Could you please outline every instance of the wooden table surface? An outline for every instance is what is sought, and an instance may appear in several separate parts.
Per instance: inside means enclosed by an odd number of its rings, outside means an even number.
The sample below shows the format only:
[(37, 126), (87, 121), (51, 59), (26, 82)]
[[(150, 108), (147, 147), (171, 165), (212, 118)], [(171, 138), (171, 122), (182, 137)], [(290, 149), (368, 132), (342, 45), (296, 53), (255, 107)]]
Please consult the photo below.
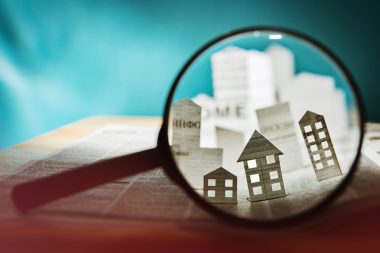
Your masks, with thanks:
[[(217, 222), (202, 226), (186, 223), (182, 224), (160, 221), (132, 221), (120, 223), (116, 220), (107, 222), (79, 220), (51, 220), (27, 217), (20, 215), (12, 218), (0, 219), (0, 253), (15, 252), (172, 252), (235, 252), (239, 251), (252, 252), (355, 252), (380, 252), (380, 208), (372, 206), (345, 218), (344, 222), (333, 225), (333, 221), (327, 219), (317, 225), (285, 228), (275, 230), (244, 228), (222, 222)], [(64, 147), (108, 124), (131, 124), (156, 126), (160, 124), (160, 118), (92, 117), (68, 125), (12, 147), (13, 150), (34, 149), (46, 155), (53, 151)]]
[(93, 116), (64, 126), (36, 137), (32, 139), (14, 146), (10, 149), (35, 149), (43, 151), (47, 154), (58, 149), (60, 149), (84, 137), (109, 124), (124, 125), (133, 125), (160, 126), (161, 118), (157, 117), (134, 117), (112, 116)]

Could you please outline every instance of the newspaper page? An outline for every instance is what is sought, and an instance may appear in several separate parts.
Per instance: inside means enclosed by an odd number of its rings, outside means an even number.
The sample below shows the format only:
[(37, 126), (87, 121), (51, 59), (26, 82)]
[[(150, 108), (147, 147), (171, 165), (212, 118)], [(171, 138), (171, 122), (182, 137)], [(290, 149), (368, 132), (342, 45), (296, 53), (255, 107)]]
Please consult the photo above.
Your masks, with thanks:
[(364, 141), (362, 150), (362, 154), (364, 154), (365, 155), (379, 166), (380, 166), (380, 123), (368, 123), (366, 126), (366, 133), (364, 137)]
[[(203, 224), (216, 221), (213, 216), (200, 209), (191, 199), (187, 197), (180, 187), (168, 179), (161, 168), (157, 169), (103, 185), (45, 205), (33, 211), (30, 215), (51, 219), (87, 219), (94, 220), (115, 219), (119, 221), (138, 220), (151, 221), (198, 222)], [(51, 175), (102, 159), (126, 154), (144, 149), (153, 147), (156, 141), (158, 129), (153, 127), (120, 126), (112, 125), (101, 129), (93, 134), (44, 158), (26, 161), (28, 157), (34, 157), (30, 154), (13, 154), (14, 158), (19, 155), (24, 158), (20, 160), (15, 159), (14, 165), (8, 160), (7, 173), (2, 175), (0, 183), (0, 194), (1, 198), (0, 207), (0, 214), (1, 218), (14, 217), (19, 215), (12, 205), (10, 198), (10, 191), (14, 185), (36, 178)], [(354, 202), (360, 205), (360, 200), (378, 196), (380, 175), (380, 168), (366, 156), (362, 156), (361, 161), (353, 181), (341, 196), (329, 210), (332, 211), (341, 204)], [(263, 202), (261, 206), (257, 206), (255, 212), (260, 213), (264, 216), (271, 217), (280, 209), (289, 207), (267, 202)], [(293, 200), (292, 205), (301, 205), (303, 204)], [(21, 161), (26, 162), (20, 165)]]
[[(67, 219), (99, 217), (103, 218), (132, 219), (136, 220), (141, 219), (178, 220), (199, 217), (205, 218), (209, 216), (199, 209), (185, 194), (179, 187), (168, 179), (160, 167), (150, 171), (103, 185), (48, 204), (34, 211), (32, 215), (54, 218), (63, 217)], [(122, 155), (154, 147), (157, 139), (158, 129), (154, 127), (132, 127), (110, 125), (83, 139), (49, 156), (39, 160), (31, 160), (22, 165), (18, 163), (14, 166), (7, 159), (8, 175), (3, 175), (0, 184), (1, 203), (0, 208), (0, 216), (7, 217), (16, 216), (17, 212), (12, 205), (10, 198), (11, 187), (19, 183), (69, 170), (84, 164), (92, 163), (98, 160)]]

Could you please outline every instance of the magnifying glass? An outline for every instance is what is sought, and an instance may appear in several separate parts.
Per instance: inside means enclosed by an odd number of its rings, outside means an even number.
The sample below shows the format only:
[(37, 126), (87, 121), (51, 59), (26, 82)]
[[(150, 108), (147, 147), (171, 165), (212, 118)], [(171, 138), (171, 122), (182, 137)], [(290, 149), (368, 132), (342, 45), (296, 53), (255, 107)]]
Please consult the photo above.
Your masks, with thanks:
[(207, 43), (190, 58), (178, 74), (169, 92), (156, 148), (101, 161), (54, 175), (21, 184), (14, 187), (12, 195), (15, 206), (23, 212), (57, 199), (121, 178), (161, 166), (169, 177), (180, 186), (197, 203), (206, 210), (224, 220), (247, 225), (259, 225), (282, 224), (302, 220), (318, 212), (335, 198), (349, 182), (357, 165), (363, 138), (363, 111), (355, 82), (346, 68), (330, 50), (315, 40), (303, 34), (282, 28), (255, 27), (239, 30), (223, 35)]

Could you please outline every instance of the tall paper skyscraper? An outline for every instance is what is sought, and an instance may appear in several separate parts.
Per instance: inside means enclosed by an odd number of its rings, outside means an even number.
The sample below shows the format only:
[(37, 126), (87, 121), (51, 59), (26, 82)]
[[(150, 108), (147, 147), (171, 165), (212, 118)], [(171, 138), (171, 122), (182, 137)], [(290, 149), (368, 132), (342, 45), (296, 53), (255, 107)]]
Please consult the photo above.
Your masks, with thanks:
[(293, 170), (302, 169), (304, 166), (300, 146), (297, 137), (295, 125), (294, 120), (291, 113), (290, 107), (288, 103), (280, 103), (272, 106), (260, 109), (256, 111), (260, 128), (261, 133), (277, 147), (281, 150), (284, 150), (284, 154), (281, 158), (282, 165), (282, 169), (284, 172)]
[(270, 56), (268, 54), (255, 50), (247, 50), (236, 47), (229, 47), (216, 53), (211, 57), (212, 67), (212, 75), (215, 100), (221, 100), (242, 101), (247, 103), (250, 108), (258, 108), (271, 105), (276, 102), (275, 95), (275, 89), (273, 81), (273, 76)]
[(291, 109), (295, 118), (301, 118), (306, 110), (317, 111), (324, 115), (329, 124), (330, 132), (334, 138), (339, 137), (347, 133), (346, 131), (348, 123), (348, 118), (346, 106), (345, 96), (342, 90), (336, 88), (334, 78), (327, 76), (303, 72), (294, 77), (291, 83), (290, 82), (283, 97), (284, 101), (289, 101)]
[(293, 77), (295, 72), (294, 61), (294, 56), (292, 52), (288, 49), (278, 44), (270, 45), (266, 50), (271, 59), (272, 64), (273, 76), (274, 83), (277, 90), (277, 98), (279, 101), (283, 101), (283, 95), (286, 89)]

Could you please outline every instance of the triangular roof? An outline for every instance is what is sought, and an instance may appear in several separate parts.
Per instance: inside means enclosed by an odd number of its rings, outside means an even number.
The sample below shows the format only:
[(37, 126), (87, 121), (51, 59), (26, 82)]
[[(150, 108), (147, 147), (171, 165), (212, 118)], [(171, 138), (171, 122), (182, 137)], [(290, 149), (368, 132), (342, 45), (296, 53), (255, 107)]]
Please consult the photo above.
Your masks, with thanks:
[(318, 117), (323, 116), (321, 115), (310, 111), (306, 111), (302, 118), (299, 121), (299, 123), (305, 122), (309, 122), (310, 120), (315, 119)]
[(282, 155), (283, 153), (267, 139), (256, 130), (255, 130), (253, 134), (248, 142), (238, 160), (238, 162), (261, 158), (265, 157), (267, 155)]
[(209, 173), (204, 176), (210, 176), (216, 174), (228, 174), (228, 175), (236, 177), (236, 176), (227, 170), (222, 167), (219, 167), (219, 168), (215, 170), (210, 172), (211, 173)]
[(182, 100), (175, 103), (174, 106), (185, 105), (196, 107), (201, 108), (200, 106), (190, 99), (186, 98)]

